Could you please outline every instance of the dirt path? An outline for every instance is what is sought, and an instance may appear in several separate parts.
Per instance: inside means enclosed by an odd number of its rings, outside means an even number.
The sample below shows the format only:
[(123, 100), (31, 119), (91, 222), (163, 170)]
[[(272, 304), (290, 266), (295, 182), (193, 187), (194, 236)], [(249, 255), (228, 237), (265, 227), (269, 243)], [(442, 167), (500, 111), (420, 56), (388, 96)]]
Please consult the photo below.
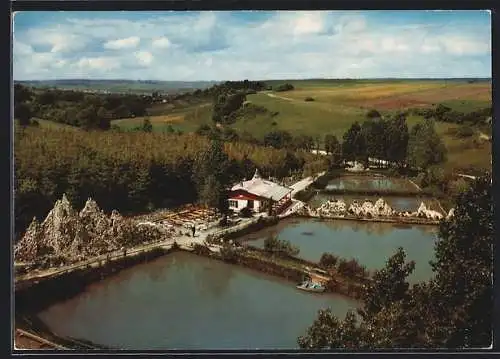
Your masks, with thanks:
[(290, 186), (293, 190), (291, 194), (293, 196), (292, 197), (300, 191), (304, 190), (306, 188), (310, 185), (319, 177), (325, 174), (325, 172), (321, 172), (315, 176), (311, 176), (303, 179)]
[(478, 177), (470, 175), (458, 173), (457, 175), (461, 177), (468, 178), (474, 180)]
[(486, 134), (480, 131), (479, 130), (479, 135), (480, 139), (486, 140), (487, 141), (491, 141), (492, 138)]
[(276, 95), (272, 93), (268, 92), (266, 93), (269, 97), (274, 98), (276, 98), (292, 102), (299, 102), (298, 100), (286, 97)]

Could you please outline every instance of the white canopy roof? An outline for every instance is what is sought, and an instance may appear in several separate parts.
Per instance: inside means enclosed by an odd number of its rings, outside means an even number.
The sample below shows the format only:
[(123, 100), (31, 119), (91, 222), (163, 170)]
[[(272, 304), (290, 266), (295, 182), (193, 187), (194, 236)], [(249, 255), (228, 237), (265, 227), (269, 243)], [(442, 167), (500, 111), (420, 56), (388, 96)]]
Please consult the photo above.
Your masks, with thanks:
[(292, 191), (292, 189), (261, 178), (257, 169), (255, 173), (251, 180), (241, 182), (237, 184), (232, 187), (232, 191), (243, 190), (254, 195), (262, 197), (276, 201), (280, 200)]

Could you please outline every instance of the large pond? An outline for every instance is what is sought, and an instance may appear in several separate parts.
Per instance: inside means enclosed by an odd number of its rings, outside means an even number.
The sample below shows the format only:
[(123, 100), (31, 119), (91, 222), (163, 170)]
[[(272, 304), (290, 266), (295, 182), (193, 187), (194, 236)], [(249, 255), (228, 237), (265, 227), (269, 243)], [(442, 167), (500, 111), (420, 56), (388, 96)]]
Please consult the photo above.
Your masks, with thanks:
[(406, 190), (415, 191), (416, 187), (410, 182), (404, 179), (395, 178), (379, 177), (357, 176), (341, 176), (333, 179), (329, 181), (325, 188), (327, 190), (371, 190), (375, 191), (379, 190), (384, 191), (389, 190), (404, 191)]
[(299, 291), (291, 283), (250, 270), (179, 251), (150, 262), (130, 268), (91, 286), (83, 293), (74, 298), (50, 307), (38, 316), (57, 334), (89, 340), (99, 344), (127, 349), (250, 349), (297, 348), (297, 337), (304, 334), (315, 318), (319, 309), (330, 307), (334, 313), (343, 318), (348, 310), (356, 307), (357, 303), (345, 297), (326, 294), (312, 294)]
[(265, 240), (269, 235), (277, 235), (279, 239), (289, 240), (293, 244), (300, 248), (299, 257), (317, 263), (324, 252), (329, 252), (346, 259), (355, 258), (370, 270), (383, 268), (388, 258), (395, 253), (398, 247), (403, 247), (407, 255), (407, 259), (416, 261), (415, 270), (408, 279), (412, 283), (427, 280), (433, 275), (429, 261), (434, 258), (434, 246), (437, 228), (433, 226), (395, 225), (391, 223), (369, 222), (364, 222), (344, 220), (290, 219), (281, 222), (277, 225), (243, 237), (240, 240), (254, 246), (262, 248)]

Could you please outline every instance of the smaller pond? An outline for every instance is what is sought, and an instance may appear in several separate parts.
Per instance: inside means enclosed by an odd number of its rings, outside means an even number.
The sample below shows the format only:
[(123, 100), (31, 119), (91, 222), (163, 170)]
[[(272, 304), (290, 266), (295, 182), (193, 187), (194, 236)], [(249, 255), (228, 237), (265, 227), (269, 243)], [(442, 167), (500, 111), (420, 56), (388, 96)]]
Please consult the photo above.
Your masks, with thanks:
[(396, 225), (391, 223), (363, 222), (344, 220), (332, 220), (302, 219), (298, 220), (290, 219), (281, 222), (277, 225), (243, 237), (239, 240), (253, 246), (263, 248), (265, 239), (270, 235), (276, 235), (280, 239), (287, 240), (299, 247), (300, 251), (298, 257), (317, 263), (324, 252), (329, 252), (346, 259), (356, 258), (360, 264), (364, 265), (370, 270), (380, 269), (384, 267), (388, 258), (394, 254), (398, 247), (403, 247), (407, 255), (407, 260), (412, 260), (416, 262), (415, 270), (408, 280), (413, 283), (429, 279), (433, 274), (429, 263), (434, 257), (434, 246), (436, 238), (436, 227), (427, 226)]
[[(430, 206), (435, 201), (427, 198), (390, 196), (384, 196), (382, 197), (395, 211), (417, 211), (421, 203), (424, 202), (426, 206)], [(313, 197), (307, 204), (312, 208), (317, 208), (327, 201), (330, 200), (337, 200), (342, 199), (346, 204), (349, 207), (354, 200), (362, 204), (365, 200), (369, 200), (373, 202), (377, 201), (381, 197), (374, 196), (336, 195), (320, 192)]]
[(371, 190), (375, 191), (379, 190), (384, 191), (390, 190), (401, 191), (409, 190), (410, 191), (415, 191), (416, 187), (412, 183), (405, 179), (381, 177), (355, 176), (341, 176), (333, 179), (329, 181), (324, 190)]

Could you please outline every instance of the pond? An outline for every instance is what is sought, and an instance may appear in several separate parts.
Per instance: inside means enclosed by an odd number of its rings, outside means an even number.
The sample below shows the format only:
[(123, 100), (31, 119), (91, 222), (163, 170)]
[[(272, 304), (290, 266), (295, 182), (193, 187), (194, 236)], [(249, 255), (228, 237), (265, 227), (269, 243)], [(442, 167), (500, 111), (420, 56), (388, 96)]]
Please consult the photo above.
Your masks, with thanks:
[(414, 272), (409, 276), (409, 282), (414, 283), (429, 279), (433, 274), (429, 263), (434, 257), (434, 249), (437, 227), (431, 226), (397, 225), (391, 223), (369, 222), (363, 222), (347, 220), (290, 219), (289, 219), (281, 222), (277, 225), (240, 238), (241, 241), (253, 246), (263, 248), (265, 239), (270, 235), (277, 235), (279, 239), (288, 240), (294, 245), (298, 246), (300, 250), (298, 257), (317, 263), (324, 252), (329, 252), (346, 259), (356, 258), (360, 264), (365, 265), (369, 270), (382, 269), (389, 257), (394, 254), (398, 247), (403, 247), (407, 255), (407, 260), (414, 260), (416, 263)]
[(119, 348), (140, 350), (155, 349), (297, 349), (297, 337), (304, 334), (315, 318), (319, 309), (330, 307), (335, 314), (343, 318), (348, 310), (357, 307), (358, 303), (345, 297), (327, 294), (312, 294), (297, 290), (292, 283), (251, 270), (183, 252), (175, 252), (148, 263), (138, 265), (89, 286), (86, 291), (70, 300), (56, 304), (38, 315), (57, 334), (91, 341), (95, 343)]
[(416, 187), (412, 183), (407, 180), (398, 178), (377, 177), (361, 176), (341, 176), (333, 179), (329, 181), (324, 190), (363, 190), (378, 191), (376, 190), (385, 191), (389, 190), (402, 191), (415, 191)]

